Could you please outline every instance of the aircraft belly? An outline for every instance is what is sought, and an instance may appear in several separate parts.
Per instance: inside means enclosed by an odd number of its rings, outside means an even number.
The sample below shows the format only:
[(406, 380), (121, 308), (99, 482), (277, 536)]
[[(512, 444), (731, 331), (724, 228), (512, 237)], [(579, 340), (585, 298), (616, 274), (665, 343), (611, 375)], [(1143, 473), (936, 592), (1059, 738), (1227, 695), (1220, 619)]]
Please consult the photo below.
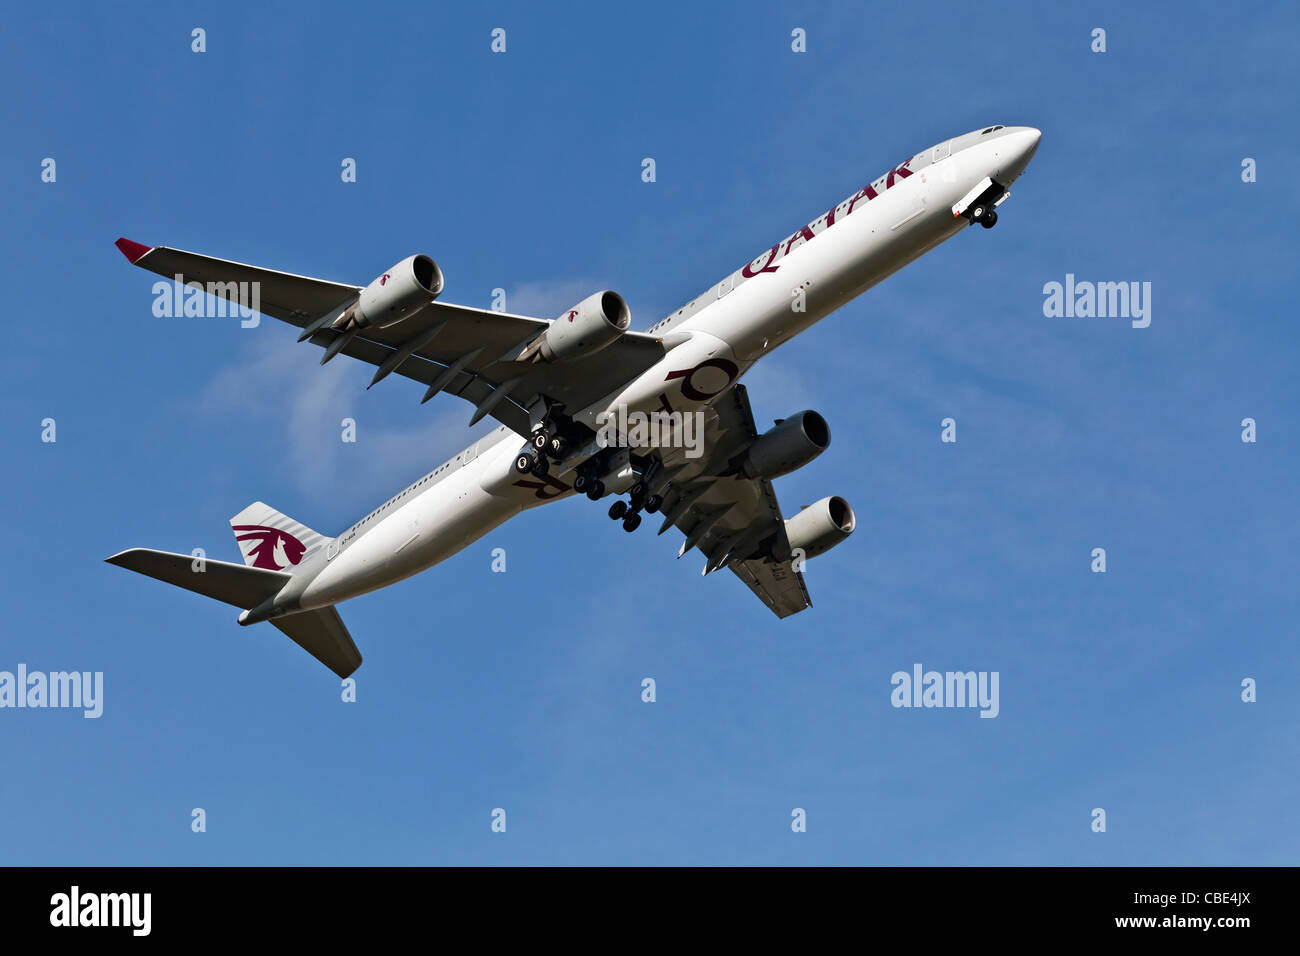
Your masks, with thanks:
[(512, 503), (484, 493), (466, 474), (465, 479), (430, 491), (384, 518), (333, 559), (305, 589), (301, 605), (305, 610), (337, 603), (395, 583), (445, 560), (505, 521), (520, 509)]

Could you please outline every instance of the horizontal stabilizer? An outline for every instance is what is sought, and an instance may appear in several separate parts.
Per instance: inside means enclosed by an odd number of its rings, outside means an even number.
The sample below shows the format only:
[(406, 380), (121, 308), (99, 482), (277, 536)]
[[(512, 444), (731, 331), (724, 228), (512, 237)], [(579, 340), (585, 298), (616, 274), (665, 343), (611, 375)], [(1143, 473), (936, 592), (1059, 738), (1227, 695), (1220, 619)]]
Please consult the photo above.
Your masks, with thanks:
[(335, 608), (329, 606), (317, 610), (301, 612), (274, 619), (269, 622), (343, 679), (350, 675), (362, 664), (362, 657)]
[(255, 607), (281, 590), (292, 576), (283, 573), (187, 555), (138, 548), (125, 551), (106, 559), (107, 562), (247, 610)]
[[(288, 574), (270, 570), (149, 549), (131, 549), (108, 558), (107, 562), (247, 610), (255, 608), (278, 593), (291, 578)], [(361, 665), (362, 657), (335, 608), (330, 606), (318, 610), (301, 612), (270, 620), (273, 625), (341, 677), (347, 677)]]

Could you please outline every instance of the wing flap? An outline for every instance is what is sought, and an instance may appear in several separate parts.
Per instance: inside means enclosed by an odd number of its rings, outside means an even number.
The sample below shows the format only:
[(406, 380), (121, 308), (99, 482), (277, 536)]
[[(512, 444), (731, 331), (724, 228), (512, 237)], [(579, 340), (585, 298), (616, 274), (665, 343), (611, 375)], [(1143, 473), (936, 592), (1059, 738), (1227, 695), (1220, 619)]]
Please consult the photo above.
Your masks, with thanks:
[(802, 574), (793, 568), (789, 562), (778, 562), (768, 559), (737, 562), (731, 565), (732, 571), (780, 618), (784, 618), (810, 607), (811, 603)]
[(706, 414), (705, 433), (706, 454), (695, 460), (687, 459), (679, 448), (660, 453), (665, 469), (672, 474), (673, 493), (664, 503), (666, 526), (676, 525), (686, 536), (682, 553), (697, 547), (706, 557), (705, 572), (728, 566), (780, 619), (812, 606), (802, 573), (792, 566), (784, 520), (773, 486), (768, 479), (752, 479), (731, 473), (730, 464), (758, 434), (744, 385), (737, 385), (719, 399)]
[[(499, 383), (468, 369), (456, 373), (442, 390), (478, 405), (491, 397)], [(502, 402), (492, 409), (492, 416), (520, 435), (526, 436), (530, 433), (529, 418), (524, 406), (529, 396), (526, 385), (520, 384), (511, 389), (512, 402)], [(448, 367), (417, 354), (407, 358), (393, 373), (428, 386), (432, 385)], [(394, 348), (372, 340), (356, 337), (341, 349), (341, 353), (373, 365), (380, 365), (395, 352)], [(312, 337), (312, 343), (327, 345), (333, 338), (333, 333), (321, 332)]]

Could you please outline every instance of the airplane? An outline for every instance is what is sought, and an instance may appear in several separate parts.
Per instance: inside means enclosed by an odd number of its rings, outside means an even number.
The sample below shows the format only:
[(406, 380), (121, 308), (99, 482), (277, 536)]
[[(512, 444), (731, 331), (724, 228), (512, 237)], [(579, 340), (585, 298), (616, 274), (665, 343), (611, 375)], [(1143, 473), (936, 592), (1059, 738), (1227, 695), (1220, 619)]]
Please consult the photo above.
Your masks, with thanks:
[[(258, 501), (230, 519), (244, 565), (143, 548), (122, 551), (107, 562), (234, 605), (241, 626), (268, 621), (343, 679), (363, 661), (335, 605), (407, 578), (447, 559), (525, 510), (584, 493), (592, 501), (614, 496), (608, 515), (633, 532), (646, 514), (663, 513), (660, 534), (675, 526), (685, 535), (678, 557), (698, 548), (705, 558), (704, 575), (728, 567), (781, 619), (811, 607), (802, 562), (831, 550), (853, 532), (857, 519), (846, 499), (832, 494), (784, 519), (771, 482), (817, 458), (831, 442), (828, 424), (815, 410), (800, 411), (759, 433), (741, 377), (764, 355), (968, 226), (993, 227), (1011, 186), (1033, 158), (1042, 134), (1032, 127), (994, 125), (949, 139), (914, 155), (775, 244), (644, 332), (631, 331), (628, 303), (614, 290), (598, 291), (553, 320), (443, 303), (443, 273), (428, 255), (410, 255), (364, 287), (291, 274), (120, 238), (116, 244), (131, 264), (228, 299), (257, 284), (260, 312), (301, 329), (299, 340), (323, 348), (322, 365), (341, 353), (376, 367), (371, 387), (393, 374), (426, 385), (422, 403), (444, 392), (474, 403), (471, 426), (490, 414), (500, 425), (336, 535), (328, 538)], [(689, 424), (699, 425), (693, 449), (684, 439)], [(664, 424), (662, 429), (638, 428), (648, 418)]]

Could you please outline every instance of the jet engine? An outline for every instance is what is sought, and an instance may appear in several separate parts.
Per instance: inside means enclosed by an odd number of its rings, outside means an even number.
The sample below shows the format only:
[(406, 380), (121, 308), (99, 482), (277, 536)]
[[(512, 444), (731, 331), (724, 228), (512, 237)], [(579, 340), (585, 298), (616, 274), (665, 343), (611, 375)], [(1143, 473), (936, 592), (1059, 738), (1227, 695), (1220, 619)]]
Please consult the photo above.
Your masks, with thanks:
[(613, 343), (630, 327), (630, 311), (624, 299), (617, 292), (607, 290), (588, 297), (555, 320), (542, 335), (537, 348), (542, 358), (547, 362), (580, 358), (594, 353)]
[(807, 507), (785, 521), (786, 534), (792, 550), (801, 550), (803, 558), (813, 558), (826, 552), (847, 538), (855, 530), (856, 519), (852, 509), (846, 500), (838, 496), (828, 496)]
[(806, 410), (786, 418), (758, 437), (749, 447), (739, 465), (739, 470), (749, 478), (776, 478), (803, 467), (827, 448), (830, 441), (829, 427), (823, 417), (815, 411)]
[(442, 272), (431, 258), (425, 255), (413, 255), (403, 260), (374, 280), (363, 290), (351, 313), (355, 326), (361, 328), (383, 328), (399, 322), (436, 298), (442, 292), (444, 282)]

